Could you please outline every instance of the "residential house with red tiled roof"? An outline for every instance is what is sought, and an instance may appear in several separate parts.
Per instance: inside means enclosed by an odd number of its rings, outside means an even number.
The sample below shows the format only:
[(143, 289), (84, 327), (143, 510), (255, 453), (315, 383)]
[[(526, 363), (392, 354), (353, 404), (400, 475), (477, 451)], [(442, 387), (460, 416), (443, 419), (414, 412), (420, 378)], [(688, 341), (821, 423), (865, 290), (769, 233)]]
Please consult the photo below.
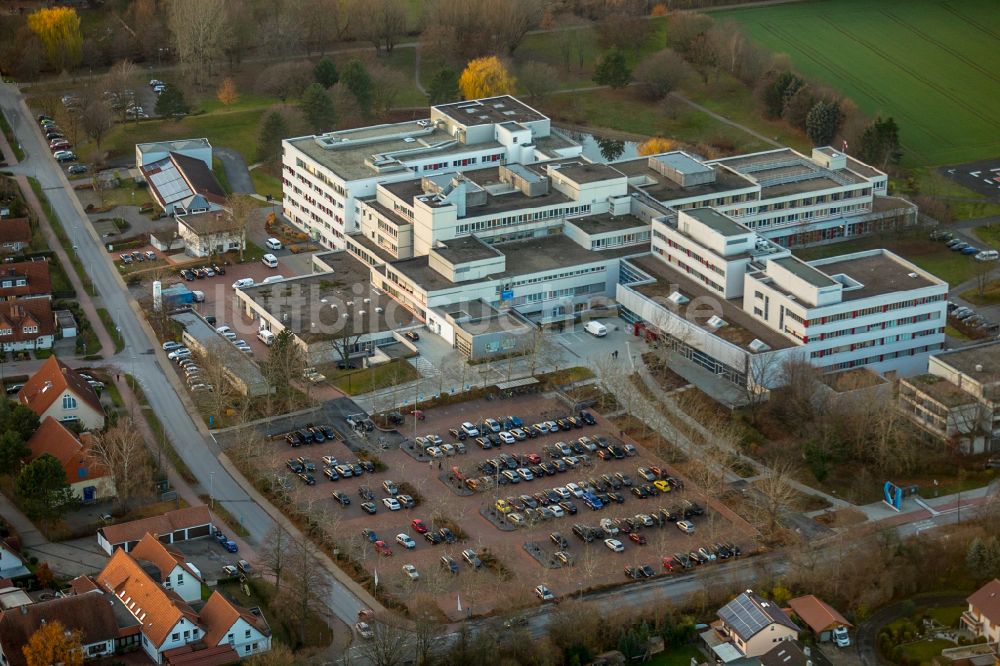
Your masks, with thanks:
[(194, 565), (186, 561), (185, 556), (175, 549), (168, 547), (151, 534), (147, 533), (130, 552), (133, 558), (142, 562), (149, 562), (158, 572), (159, 580), (165, 589), (174, 591), (184, 600), (190, 602), (201, 600), (202, 584), (202, 574)]
[(141, 635), (140, 644), (148, 656), (157, 664), (162, 663), (162, 652), (203, 638), (204, 632), (199, 625), (197, 614), (188, 603), (171, 590), (166, 590), (145, 571), (139, 563), (123, 550), (118, 550), (96, 578), (97, 584), (104, 590), (113, 594), (139, 623)]
[(966, 599), (970, 607), (961, 617), (961, 622), (965, 627), (976, 635), (984, 638), (987, 642), (995, 644), (1000, 643), (1000, 580), (994, 578)]
[(52, 355), (35, 373), (17, 394), (18, 402), (31, 408), (43, 421), (48, 415), (61, 422), (77, 421), (87, 430), (98, 430), (104, 427), (105, 419), (104, 410), (94, 389), (77, 373)]
[(0, 219), (0, 254), (10, 254), (19, 253), (30, 245), (32, 237), (32, 231), (28, 218), (11, 218), (9, 219)]
[(163, 560), (162, 564), (137, 558), (123, 549), (116, 550), (102, 572), (94, 580), (102, 591), (114, 595), (115, 601), (137, 621), (141, 635), (139, 642), (147, 655), (157, 664), (170, 663), (170, 655), (188, 655), (186, 647), (231, 648), (230, 661), (270, 650), (271, 630), (259, 610), (245, 609), (230, 601), (216, 590), (202, 606), (200, 600), (190, 603), (157, 580), (161, 566), (169, 566), (162, 553), (157, 552), (153, 543), (143, 539), (133, 552), (142, 551), (152, 557)]
[(5, 352), (39, 349), (51, 349), (54, 340), (55, 328), (55, 320), (50, 301), (46, 299), (27, 299), (0, 303), (0, 345)]
[(46, 454), (55, 457), (63, 466), (68, 484), (76, 497), (86, 503), (114, 497), (116, 492), (113, 478), (106, 466), (94, 457), (91, 451), (92, 437), (90, 433), (84, 432), (78, 437), (61, 422), (50, 416), (46, 416), (26, 444), (31, 451), (29, 461)]
[(211, 536), (214, 532), (211, 513), (206, 505), (201, 505), (174, 510), (157, 516), (101, 527), (97, 532), (98, 544), (110, 555), (119, 549), (130, 552), (148, 532), (167, 544)]
[(854, 626), (849, 622), (835, 609), (814, 595), (805, 595), (789, 600), (788, 605), (791, 611), (808, 626), (819, 642), (826, 642), (831, 640), (833, 631), (839, 627), (850, 628)]
[(43, 298), (51, 300), (51, 283), (50, 266), (47, 261), (41, 260), (0, 264), (0, 301), (7, 301), (19, 299)]
[(269, 651), (271, 646), (271, 632), (266, 620), (260, 612), (238, 606), (216, 590), (208, 600), (200, 613), (200, 619), (205, 630), (204, 642), (210, 647), (228, 645), (232, 646), (241, 659), (256, 654)]
[(80, 631), (83, 654), (87, 659), (114, 654), (119, 630), (110, 602), (101, 594), (86, 594), (77, 596), (67, 596), (20, 606), (3, 612), (0, 616), (0, 661), (6, 666), (25, 666), (27, 662), (22, 649), (28, 642), (33, 634), (46, 623), (59, 622), (68, 630)]

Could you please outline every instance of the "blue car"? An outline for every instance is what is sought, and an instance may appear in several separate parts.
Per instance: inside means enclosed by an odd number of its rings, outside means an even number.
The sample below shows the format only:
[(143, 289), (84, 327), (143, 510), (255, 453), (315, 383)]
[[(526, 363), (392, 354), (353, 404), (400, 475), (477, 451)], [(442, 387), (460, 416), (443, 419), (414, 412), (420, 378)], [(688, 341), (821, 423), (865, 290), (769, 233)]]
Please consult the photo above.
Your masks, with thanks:
[(238, 552), (238, 546), (233, 540), (228, 540), (222, 544), (225, 550), (231, 553), (235, 553)]
[(969, 255), (978, 254), (981, 249), (971, 246), (961, 249), (961, 254), (965, 255)]
[(582, 499), (587, 506), (592, 510), (599, 510), (603, 508), (603, 502), (594, 494), (589, 492), (585, 492)]
[(512, 422), (515, 428), (520, 428), (524, 425), (523, 420), (516, 416), (510, 416), (509, 418)]

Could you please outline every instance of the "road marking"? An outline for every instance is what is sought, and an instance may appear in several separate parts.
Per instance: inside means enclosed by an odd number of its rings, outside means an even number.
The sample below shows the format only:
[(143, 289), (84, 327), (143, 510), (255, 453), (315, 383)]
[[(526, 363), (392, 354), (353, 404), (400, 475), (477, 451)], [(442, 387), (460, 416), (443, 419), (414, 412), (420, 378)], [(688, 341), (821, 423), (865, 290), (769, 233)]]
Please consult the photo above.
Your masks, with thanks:
[(992, 172), (996, 172), (1000, 171), (1000, 167), (996, 167), (998, 168), (993, 168), (989, 170)]
[(968, 173), (970, 174), (969, 175), (973, 177), (979, 177), (981, 173), (981, 171), (972, 171)]

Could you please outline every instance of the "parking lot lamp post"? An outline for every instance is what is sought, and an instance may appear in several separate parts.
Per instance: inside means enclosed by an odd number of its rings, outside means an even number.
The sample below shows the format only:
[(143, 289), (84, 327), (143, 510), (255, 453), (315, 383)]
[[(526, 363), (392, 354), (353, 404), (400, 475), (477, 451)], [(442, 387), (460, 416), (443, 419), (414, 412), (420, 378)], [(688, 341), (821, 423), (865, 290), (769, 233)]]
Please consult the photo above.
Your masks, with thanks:
[(210, 473), (210, 505), (212, 510), (214, 510), (214, 500), (215, 502), (214, 493), (214, 471)]

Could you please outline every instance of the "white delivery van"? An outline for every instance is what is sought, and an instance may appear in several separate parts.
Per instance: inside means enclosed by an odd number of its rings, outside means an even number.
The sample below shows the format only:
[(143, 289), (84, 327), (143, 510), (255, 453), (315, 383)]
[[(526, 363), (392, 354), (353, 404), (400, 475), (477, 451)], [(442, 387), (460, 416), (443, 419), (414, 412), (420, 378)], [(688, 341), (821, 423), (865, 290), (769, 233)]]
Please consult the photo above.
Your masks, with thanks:
[(585, 331), (597, 337), (604, 337), (607, 333), (607, 327), (603, 324), (597, 321), (588, 321), (584, 326)]
[(280, 281), (285, 278), (281, 275), (273, 275), (275, 276), (270, 276), (264, 279), (260, 284), (264, 285)]
[(262, 258), (262, 263), (271, 268), (277, 268), (278, 262), (276, 256), (272, 254), (265, 254)]
[(979, 252), (974, 256), (975, 260), (984, 262), (991, 261), (995, 261), (1000, 259), (1000, 253), (996, 250), (984, 250)]
[(265, 329), (259, 330), (257, 335), (258, 339), (268, 346), (272, 345), (276, 337), (274, 333), (270, 331)]
[(235, 281), (232, 285), (232, 289), (240, 289), (255, 286), (255, 281), (251, 278), (243, 278)]
[(265, 244), (268, 249), (275, 250), (279, 250), (283, 249), (283, 245), (280, 240), (272, 237), (265, 240)]
[(205, 295), (203, 291), (199, 291), (195, 290), (197, 291), (192, 291), (193, 301), (197, 303), (201, 303), (205, 301)]

